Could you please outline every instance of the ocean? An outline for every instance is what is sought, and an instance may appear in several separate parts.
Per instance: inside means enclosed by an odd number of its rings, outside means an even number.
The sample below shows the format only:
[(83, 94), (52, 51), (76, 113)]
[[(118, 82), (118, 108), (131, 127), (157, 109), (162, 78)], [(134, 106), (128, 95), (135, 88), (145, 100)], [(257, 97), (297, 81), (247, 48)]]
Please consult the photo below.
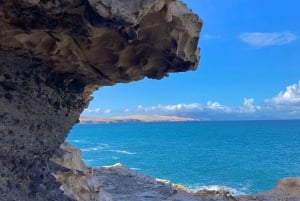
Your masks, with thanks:
[(78, 124), (73, 127), (67, 138), (68, 142), (75, 147), (81, 149), (83, 159), (88, 166), (95, 167), (121, 163), (141, 173), (155, 177), (170, 180), (175, 183), (181, 184), (191, 189), (214, 188), (221, 186), (229, 190), (234, 194), (252, 194), (272, 189), (278, 180), (284, 177), (300, 176), (300, 120), (288, 120), (284, 121), (239, 121), (207, 122), (170, 122), (148, 123), (135, 122), (129, 123), (95, 124)]

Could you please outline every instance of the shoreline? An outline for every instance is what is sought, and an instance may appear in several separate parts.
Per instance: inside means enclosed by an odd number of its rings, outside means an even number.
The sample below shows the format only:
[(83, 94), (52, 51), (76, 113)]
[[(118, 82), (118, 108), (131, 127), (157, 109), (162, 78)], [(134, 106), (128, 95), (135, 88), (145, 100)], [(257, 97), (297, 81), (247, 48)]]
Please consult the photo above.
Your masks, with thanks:
[(234, 195), (224, 188), (214, 189), (191, 190), (179, 184), (175, 184), (168, 180), (160, 179), (141, 174), (119, 163), (109, 166), (104, 166), (95, 168), (87, 167), (81, 159), (81, 151), (72, 147), (67, 143), (63, 143), (60, 148), (60, 152), (56, 152), (51, 160), (59, 166), (69, 170), (67, 171), (51, 170), (58, 182), (62, 184), (61, 188), (64, 192), (64, 194), (76, 200), (112, 201), (110, 200), (121, 201), (158, 201), (162, 200), (171, 201), (254, 201), (296, 201), (300, 200), (300, 177), (294, 178), (284, 178), (271, 190), (257, 194), (243, 195)]
[(225, 122), (258, 122), (262, 121), (263, 122), (284, 121), (300, 121), (300, 119), (261, 119), (239, 120), (235, 120), (237, 119), (229, 120), (211, 120), (203, 118), (194, 118), (177, 116), (167, 115), (131, 115), (127, 116), (123, 116), (103, 117), (80, 117), (79, 120), (79, 124), (96, 124), (117, 123), (122, 123), (143, 122), (174, 122)]
[(79, 122), (80, 124), (89, 123), (99, 124), (102, 123), (118, 123), (137, 122), (185, 122), (200, 121), (204, 121), (202, 120), (192, 118), (175, 116), (157, 115), (131, 115), (130, 116), (126, 116), (106, 117), (81, 117), (79, 118)]

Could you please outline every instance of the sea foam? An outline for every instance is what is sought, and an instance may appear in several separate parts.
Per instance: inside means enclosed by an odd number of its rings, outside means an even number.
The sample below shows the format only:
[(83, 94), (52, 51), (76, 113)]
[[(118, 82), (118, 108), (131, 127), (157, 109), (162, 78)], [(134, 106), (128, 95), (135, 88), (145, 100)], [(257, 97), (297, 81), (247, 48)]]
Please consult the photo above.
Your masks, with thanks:
[(242, 191), (234, 188), (233, 188), (225, 186), (219, 185), (191, 185), (193, 186), (188, 186), (188, 189), (190, 189), (194, 191), (202, 190), (215, 191), (224, 191), (224, 190), (229, 192), (230, 194), (235, 196), (240, 195), (245, 195), (247, 194)]
[(131, 155), (135, 155), (136, 153), (135, 152), (131, 152), (124, 150), (108, 150), (108, 151), (117, 153)]
[(83, 152), (85, 152), (96, 151), (103, 150), (109, 147), (109, 145), (105, 144), (101, 144), (95, 147), (85, 148), (83, 148), (79, 149)]

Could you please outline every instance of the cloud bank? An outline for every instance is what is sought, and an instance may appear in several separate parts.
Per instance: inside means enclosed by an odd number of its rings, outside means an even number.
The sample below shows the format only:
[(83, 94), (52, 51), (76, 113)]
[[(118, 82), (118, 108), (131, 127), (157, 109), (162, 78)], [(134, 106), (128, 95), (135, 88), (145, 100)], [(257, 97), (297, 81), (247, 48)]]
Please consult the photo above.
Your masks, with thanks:
[(300, 119), (300, 81), (297, 83), (289, 86), (288, 85), (284, 91), (280, 91), (277, 95), (269, 99), (266, 99), (265, 102), (268, 107), (269, 110), (274, 111), (280, 113), (284, 116), (290, 116), (288, 115), (298, 116), (296, 117)]
[(300, 106), (300, 81), (296, 84), (292, 84), (294, 85), (287, 86), (285, 91), (280, 91), (278, 95), (270, 99), (267, 99), (266, 102), (271, 104), (278, 105), (295, 106)]
[(216, 101), (208, 101), (204, 104), (198, 103), (192, 103), (188, 104), (184, 103), (163, 105), (161, 104), (150, 106), (139, 105), (135, 108), (127, 108), (122, 110), (116, 111), (109, 109), (102, 109), (98, 108), (94, 109), (86, 109), (82, 116), (93, 116), (97, 117), (110, 116), (143, 115), (173, 115), (192, 118), (202, 120), (227, 120), (270, 119), (300, 119), (300, 80), (298, 83), (287, 86), (286, 89), (281, 91), (273, 97), (265, 99), (261, 105), (256, 105), (254, 98), (244, 98), (240, 106), (228, 106)]
[(290, 32), (274, 32), (270, 33), (256, 32), (247, 32), (245, 33), (240, 34), (239, 38), (244, 42), (250, 45), (251, 46), (258, 48), (261, 48), (269, 46), (273, 46), (284, 45), (292, 42), (296, 40), (298, 36)]

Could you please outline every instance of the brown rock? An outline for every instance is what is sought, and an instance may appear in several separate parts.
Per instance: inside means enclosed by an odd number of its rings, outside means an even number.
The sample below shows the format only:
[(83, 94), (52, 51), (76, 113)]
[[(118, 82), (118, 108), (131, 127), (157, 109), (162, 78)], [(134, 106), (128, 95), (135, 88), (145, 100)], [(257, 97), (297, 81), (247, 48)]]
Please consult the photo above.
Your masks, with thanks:
[[(174, 0), (137, 0), (131, 1), (117, 0), (112, 1), (64, 0), (41, 1), (37, 0), (0, 0), (0, 150), (0, 200), (10, 201), (14, 200), (31, 201), (58, 200), (62, 201), (74, 199), (63, 195), (59, 188), (60, 184), (56, 182), (50, 171), (60, 169), (59, 165), (52, 163), (50, 158), (63, 142), (70, 129), (78, 120), (80, 114), (92, 98), (90, 96), (93, 91), (102, 86), (113, 85), (120, 82), (124, 83), (142, 79), (146, 77), (158, 79), (162, 78), (170, 72), (176, 72), (196, 69), (199, 59), (197, 44), (202, 21), (188, 9), (185, 5)], [(77, 177), (72, 179), (73, 183), (82, 177)]]
[(276, 192), (282, 193), (282, 192), (290, 194), (298, 194), (300, 198), (300, 177), (296, 178), (285, 178), (279, 181), (279, 183), (278, 183), (273, 191)]
[(261, 193), (257, 195), (253, 195), (239, 196), (237, 200), (240, 201), (291, 201), (299, 201), (300, 199), (300, 180), (299, 176), (294, 178), (285, 178), (281, 179), (273, 190)]

